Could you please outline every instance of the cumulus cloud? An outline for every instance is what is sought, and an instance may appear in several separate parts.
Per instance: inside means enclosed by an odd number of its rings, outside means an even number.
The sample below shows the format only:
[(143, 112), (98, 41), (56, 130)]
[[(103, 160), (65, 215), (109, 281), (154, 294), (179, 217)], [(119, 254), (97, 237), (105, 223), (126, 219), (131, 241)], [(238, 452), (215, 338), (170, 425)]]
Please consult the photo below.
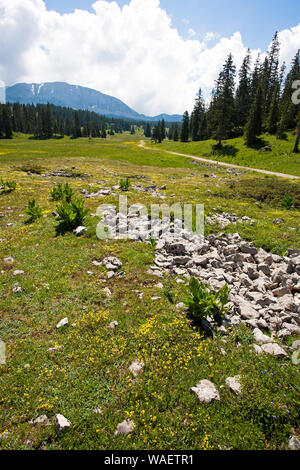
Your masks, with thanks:
[[(90, 87), (119, 98), (139, 112), (151, 115), (162, 113), (181, 113), (186, 109), (192, 108), (196, 92), (201, 86), (208, 95), (228, 52), (232, 52), (237, 66), (241, 64), (247, 48), (244, 44), (240, 33), (236, 32), (229, 38), (221, 38), (214, 33), (208, 33), (203, 42), (194, 39), (194, 32), (190, 31), (188, 39), (184, 39), (172, 25), (170, 17), (160, 6), (160, 0), (132, 0), (121, 9), (117, 2), (97, 1), (93, 4), (93, 13), (77, 9), (71, 14), (62, 14), (47, 9), (43, 0), (0, 0), (0, 78), (8, 84), (19, 82), (65, 81), (69, 83)], [(300, 40), (300, 25), (282, 32), (278, 35), (282, 43), (282, 57), (289, 62), (299, 48)], [(217, 41), (211, 48), (208, 41), (213, 39)], [(253, 51), (254, 57), (259, 51)]]

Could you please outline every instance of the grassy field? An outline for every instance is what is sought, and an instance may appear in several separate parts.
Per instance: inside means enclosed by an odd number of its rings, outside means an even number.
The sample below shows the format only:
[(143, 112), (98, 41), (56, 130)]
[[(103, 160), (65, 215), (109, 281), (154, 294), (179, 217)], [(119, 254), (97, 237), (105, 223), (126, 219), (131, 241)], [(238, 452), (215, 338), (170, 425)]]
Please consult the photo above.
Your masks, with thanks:
[[(282, 254), (289, 248), (299, 248), (300, 182), (229, 171), (225, 169), (193, 164), (191, 160), (157, 151), (147, 151), (136, 146), (141, 136), (124, 134), (106, 140), (71, 139), (38, 141), (21, 136), (11, 141), (0, 141), (0, 179), (18, 182), (16, 190), (0, 196), (0, 258), (1, 269), (0, 300), (0, 337), (7, 345), (7, 363), (0, 366), (0, 448), (7, 449), (240, 449), (286, 449), (289, 435), (299, 432), (299, 397), (291, 385), (299, 382), (299, 370), (289, 359), (279, 360), (267, 355), (257, 356), (250, 347), (254, 336), (244, 327), (234, 328), (225, 341), (218, 334), (214, 340), (204, 338), (164, 295), (157, 285), (158, 279), (146, 273), (154, 258), (152, 245), (127, 241), (100, 242), (96, 236), (97, 217), (86, 216), (87, 234), (79, 238), (71, 233), (59, 237), (56, 232), (57, 223), (51, 213), (57, 208), (48, 195), (57, 182), (68, 182), (78, 196), (82, 189), (94, 190), (117, 185), (121, 177), (130, 176), (133, 184), (167, 184), (165, 203), (183, 202), (204, 203), (206, 215), (224, 211), (255, 218), (255, 224), (229, 225), (224, 232), (235, 232), (272, 252)], [(201, 405), (189, 389), (204, 378), (214, 381), (221, 394), (221, 402)], [(91, 263), (111, 255), (119, 257), (125, 276), (108, 280), (105, 269)], [(284, 169), (283, 158), (273, 167), (276, 156), (269, 153), (259, 163), (255, 153), (257, 167), (300, 174), (295, 156)], [(31, 224), (25, 224), (27, 202), (34, 198), (43, 210), (43, 217)], [(128, 188), (129, 203), (162, 203), (159, 198)], [(226, 378), (238, 374), (242, 376), (243, 395), (237, 398), (225, 385)], [(134, 420), (136, 430), (127, 436), (114, 436), (115, 426), (127, 418)], [(118, 202), (119, 190), (110, 196), (86, 200), (86, 206), (95, 214), (98, 204)], [(62, 414), (73, 423), (67, 432), (58, 435), (53, 424), (56, 413)], [(165, 143), (160, 147), (190, 153), (204, 144), (181, 144)], [(43, 175), (62, 168), (86, 175), (81, 178), (65, 178)], [(136, 358), (146, 363), (143, 373), (135, 380), (128, 368)], [(184, 300), (187, 286), (172, 279), (171, 284), (176, 296), (176, 303)], [(45, 413), (52, 425), (32, 425), (28, 422)], [(283, 203), (287, 194), (294, 198), (296, 208), (288, 210)], [(56, 330), (56, 323), (68, 316), (69, 325)], [(18, 281), (23, 291), (15, 294), (11, 290)], [(107, 328), (111, 321), (119, 321), (115, 331)], [(2, 260), (11, 255), (16, 261), (10, 265)], [(284, 219), (284, 225), (273, 224), (275, 218)], [(242, 164), (251, 165), (251, 152)], [(107, 286), (113, 296), (108, 298), (103, 290)], [(212, 226), (206, 232), (217, 232), (220, 228)], [(24, 270), (24, 275), (14, 275), (14, 270)], [(103, 414), (94, 414), (96, 408), (102, 408)], [(55, 347), (59, 350), (51, 353), (47, 349)], [(136, 292), (145, 294), (141, 300)]]
[[(185, 143), (169, 141), (165, 141), (161, 144), (152, 144), (155, 148), (158, 146), (163, 149), (211, 159), (233, 164), (288, 174), (300, 176), (300, 155), (292, 153), (294, 146), (296, 136), (288, 132), (286, 140), (279, 140), (274, 136), (267, 134), (263, 135), (261, 139), (260, 144), (257, 148), (247, 148), (242, 137), (225, 141), (223, 143), (224, 149), (220, 152), (212, 151), (212, 146), (216, 145), (216, 141), (212, 140)], [(266, 146), (271, 146), (271, 151), (265, 151), (262, 149)]]

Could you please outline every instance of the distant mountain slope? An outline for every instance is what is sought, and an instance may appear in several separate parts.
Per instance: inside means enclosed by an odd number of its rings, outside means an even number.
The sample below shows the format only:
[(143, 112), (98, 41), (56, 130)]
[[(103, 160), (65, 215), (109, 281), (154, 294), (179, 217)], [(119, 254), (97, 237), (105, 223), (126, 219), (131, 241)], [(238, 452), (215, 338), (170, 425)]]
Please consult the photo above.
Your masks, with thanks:
[(8, 102), (19, 102), (23, 104), (47, 104), (48, 102), (57, 106), (61, 106), (76, 109), (89, 110), (108, 117), (125, 118), (129, 118), (139, 120), (155, 121), (163, 118), (169, 122), (181, 121), (182, 117), (179, 115), (171, 115), (163, 114), (159, 116), (149, 117), (138, 113), (129, 107), (119, 99), (102, 93), (92, 89), (80, 86), (72, 85), (62, 82), (50, 82), (52, 83), (33, 84), (19, 83), (6, 88), (6, 98)]

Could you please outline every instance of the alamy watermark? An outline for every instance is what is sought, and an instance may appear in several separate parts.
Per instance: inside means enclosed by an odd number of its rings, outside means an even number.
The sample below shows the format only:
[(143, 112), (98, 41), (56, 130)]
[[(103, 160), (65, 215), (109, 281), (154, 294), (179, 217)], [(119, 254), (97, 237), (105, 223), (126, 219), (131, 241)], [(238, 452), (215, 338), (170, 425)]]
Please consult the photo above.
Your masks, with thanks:
[(102, 204), (97, 209), (96, 215), (102, 218), (96, 229), (97, 236), (100, 240), (113, 239), (134, 239), (143, 241), (154, 239), (170, 237), (179, 238), (188, 233), (204, 237), (204, 204), (173, 204), (171, 207), (166, 204), (151, 204), (150, 209), (142, 204), (135, 204), (128, 207), (128, 200), (127, 196), (120, 195), (118, 211), (115, 205)]
[(300, 104), (300, 80), (295, 80), (292, 85), (292, 89), (295, 90), (292, 95), (292, 100), (293, 104), (298, 105)]

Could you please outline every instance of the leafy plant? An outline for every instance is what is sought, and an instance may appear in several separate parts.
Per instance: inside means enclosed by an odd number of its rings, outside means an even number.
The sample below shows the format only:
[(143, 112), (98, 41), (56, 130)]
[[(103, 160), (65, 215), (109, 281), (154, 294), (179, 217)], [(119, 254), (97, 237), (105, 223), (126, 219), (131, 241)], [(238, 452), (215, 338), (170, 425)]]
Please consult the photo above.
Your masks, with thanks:
[(59, 184), (51, 190), (50, 195), (53, 201), (64, 200), (67, 202), (71, 201), (74, 194), (73, 190), (71, 188), (67, 182), (65, 185)]
[(150, 239), (150, 243), (153, 249), (155, 249), (157, 244), (156, 240), (151, 235)]
[(28, 203), (28, 208), (26, 212), (26, 213), (29, 217), (26, 222), (26, 223), (30, 223), (35, 221), (42, 216), (42, 210), (36, 203), (34, 199), (30, 201)]
[(289, 210), (294, 206), (295, 202), (294, 198), (293, 198), (290, 196), (286, 196), (283, 200), (282, 204), (284, 208), (288, 209)]
[(121, 178), (120, 183), (120, 187), (122, 191), (128, 191), (128, 190), (130, 186), (130, 181), (128, 177), (125, 179)]
[(57, 212), (59, 216), (58, 220), (60, 221), (61, 225), (65, 230), (70, 231), (74, 230), (74, 229), (83, 224), (86, 215), (88, 214), (89, 210), (84, 208), (84, 199), (80, 198), (73, 201), (68, 202), (65, 200), (57, 206)]
[(186, 304), (191, 315), (197, 320), (204, 320), (208, 316), (212, 316), (219, 324), (222, 320), (222, 318), (228, 309), (227, 303), (228, 305), (229, 290), (228, 285), (224, 284), (221, 289), (215, 292), (203, 283), (198, 281), (196, 278), (192, 277), (189, 283), (189, 292)]
[(1, 188), (4, 193), (9, 193), (13, 191), (15, 191), (17, 185), (15, 181), (4, 181), (2, 178), (0, 181), (0, 190)]

